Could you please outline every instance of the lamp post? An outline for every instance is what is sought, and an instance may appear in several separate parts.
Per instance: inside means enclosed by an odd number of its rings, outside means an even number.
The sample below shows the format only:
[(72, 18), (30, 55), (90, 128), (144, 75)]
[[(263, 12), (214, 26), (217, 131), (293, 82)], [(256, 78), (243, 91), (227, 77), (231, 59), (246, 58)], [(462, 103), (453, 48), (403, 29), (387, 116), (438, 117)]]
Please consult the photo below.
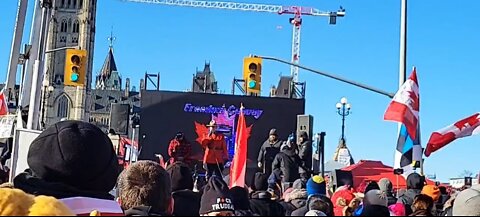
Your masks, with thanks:
[(42, 104), (41, 121), (41, 128), (42, 130), (46, 128), (46, 118), (47, 120), (46, 113), (46, 107), (47, 107), (49, 103), (48, 102), (51, 94), (54, 90), (54, 88), (53, 86), (49, 84), (48, 80), (45, 79), (43, 82), (43, 91), (42, 96), (43, 94), (42, 100)]
[(349, 115), (350, 115), (351, 105), (352, 104), (349, 104), (347, 99), (348, 98), (345, 97), (341, 98), (340, 102), (336, 104), (337, 112), (341, 117), (342, 115), (342, 132), (341, 137), (342, 141), (345, 141), (345, 134), (344, 136), (345, 128), (345, 117)]

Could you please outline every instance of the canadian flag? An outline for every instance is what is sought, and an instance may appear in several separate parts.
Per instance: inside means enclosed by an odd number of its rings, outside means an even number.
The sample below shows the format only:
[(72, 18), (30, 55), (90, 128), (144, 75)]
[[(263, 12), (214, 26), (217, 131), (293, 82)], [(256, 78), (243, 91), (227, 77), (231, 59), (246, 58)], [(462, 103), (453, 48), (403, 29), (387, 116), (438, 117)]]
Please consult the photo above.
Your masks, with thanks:
[(403, 123), (407, 129), (407, 132), (414, 141), (416, 139), (417, 129), (419, 117), (419, 109), (420, 105), (419, 88), (416, 72), (416, 68), (414, 68), (409, 78), (401, 87), (395, 95), (392, 101), (388, 107), (384, 115), (384, 120), (388, 120)]
[(480, 134), (480, 112), (473, 115), (457, 122), (445, 128), (432, 133), (426, 148), (425, 156), (429, 157), (432, 153), (444, 147), (455, 140), (461, 138), (474, 135), (476, 134)]
[(9, 114), (8, 113), (8, 108), (5, 95), (3, 89), (0, 94), (0, 116), (5, 115)]

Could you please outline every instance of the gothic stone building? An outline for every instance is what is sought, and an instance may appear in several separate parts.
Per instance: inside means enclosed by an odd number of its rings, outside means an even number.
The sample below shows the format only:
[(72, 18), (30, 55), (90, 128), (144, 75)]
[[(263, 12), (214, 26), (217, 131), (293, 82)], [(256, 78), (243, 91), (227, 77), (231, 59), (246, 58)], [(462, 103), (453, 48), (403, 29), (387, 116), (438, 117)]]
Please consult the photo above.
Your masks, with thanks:
[(122, 81), (119, 73), (116, 67), (112, 46), (111, 46), (104, 64), (98, 76), (96, 76), (95, 83), (96, 89), (91, 89), (90, 84), (92, 84), (93, 72), (92, 68), (93, 64), (96, 17), (96, 6), (97, 0), (57, 0), (53, 12), (53, 18), (50, 22), (49, 32), (47, 40), (47, 50), (66, 47), (72, 47), (76, 46), (87, 51), (88, 55), (86, 78), (85, 77), (86, 85), (83, 87), (64, 86), (65, 51), (60, 51), (46, 55), (47, 75), (48, 83), (52, 88), (45, 92), (45, 100), (42, 111), (44, 119), (42, 121), (48, 126), (64, 119), (91, 121), (105, 130), (108, 130), (109, 120), (109, 115), (111, 103), (129, 103), (134, 109), (134, 111), (138, 110), (140, 103), (139, 93), (134, 91), (130, 91), (128, 80), (125, 91), (122, 91)]
[[(122, 80), (116, 65), (112, 46), (111, 46), (108, 53), (102, 68), (96, 78), (96, 88), (91, 93), (92, 98), (91, 102), (88, 106), (90, 113), (89, 121), (97, 125), (105, 131), (109, 130), (110, 114), (111, 104), (114, 103), (129, 104), (131, 109), (131, 115), (139, 113), (140, 107), (140, 94), (134, 90), (130, 89), (130, 81), (127, 77), (125, 84), (125, 87), (122, 91)], [(141, 83), (140, 86), (144, 86)]]
[[(96, 0), (57, 0), (52, 15), (50, 22), (48, 38), (46, 42), (47, 50), (59, 48), (76, 46), (88, 52), (87, 69), (85, 80), (87, 84), (91, 84), (93, 59), (94, 53), (95, 26), (96, 22)], [(78, 87), (64, 86), (65, 51), (58, 51), (58, 52), (47, 54), (45, 59), (46, 65), (46, 76), (49, 86), (53, 86), (46, 94), (46, 100), (44, 106), (45, 115), (43, 120), (48, 126), (59, 121), (64, 118), (78, 120), (88, 120), (89, 112), (86, 106), (89, 102), (91, 94), (91, 89), (89, 85), (82, 87)]]

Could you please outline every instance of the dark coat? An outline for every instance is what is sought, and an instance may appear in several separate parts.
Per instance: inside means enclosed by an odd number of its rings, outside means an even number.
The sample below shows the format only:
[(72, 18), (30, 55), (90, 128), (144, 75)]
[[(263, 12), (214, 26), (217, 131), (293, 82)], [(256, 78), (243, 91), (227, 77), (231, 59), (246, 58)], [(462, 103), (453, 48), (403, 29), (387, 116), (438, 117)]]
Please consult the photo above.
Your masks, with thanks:
[(274, 143), (275, 144), (270, 144), (270, 140), (266, 140), (261, 147), (258, 156), (257, 161), (263, 164), (263, 168), (265, 168), (265, 173), (269, 175), (270, 175), (271, 171), (271, 166), (274, 159), (276, 155), (280, 152), (280, 148), (283, 142), (279, 140)]
[(421, 190), (413, 189), (408, 189), (405, 193), (398, 198), (398, 203), (401, 203), (405, 205), (406, 213), (406, 215), (409, 215), (413, 213), (411, 207), (416, 196), (417, 196), (421, 194)]
[(152, 208), (148, 206), (138, 206), (125, 211), (125, 216), (169, 216), (164, 214), (158, 212), (152, 211)]
[(306, 190), (302, 189), (296, 189), (290, 193), (285, 199), (286, 200), (279, 203), (284, 207), (286, 216), (291, 216), (292, 212), (302, 207), (306, 206), (307, 198), (308, 196)]
[(271, 194), (265, 191), (260, 191), (252, 194), (252, 196), (250, 200), (250, 207), (253, 213), (257, 214), (261, 216), (285, 216), (285, 211), (283, 207), (277, 202), (272, 200), (271, 198)]
[(291, 213), (291, 216), (305, 216), (308, 211), (309, 211), (307, 205), (303, 205), (305, 206), (299, 208), (295, 210)]
[(284, 149), (279, 153), (278, 153), (273, 162), (272, 167), (272, 171), (276, 169), (280, 169), (282, 171), (283, 177), (283, 182), (289, 182), (293, 183), (294, 182), (298, 179), (300, 178), (299, 172), (299, 168), (302, 164), (302, 163), (299, 157), (295, 152), (295, 150)]
[(307, 137), (306, 141), (298, 145), (299, 155), (300, 159), (302, 160), (302, 164), (304, 168), (309, 170), (310, 171), (312, 167), (312, 145), (311, 141), (307, 140), (309, 139)]
[(194, 192), (190, 190), (179, 190), (181, 191), (176, 191), (172, 193), (172, 195), (174, 202), (174, 210), (173, 212), (174, 216), (198, 216), (200, 207), (201, 197), (200, 193)]
[(393, 194), (389, 192), (390, 193), (387, 193), (388, 206), (396, 204), (398, 200)]
[(420, 195), (423, 188), (425, 184), (425, 179), (421, 176), (415, 173), (411, 174), (407, 177), (407, 189), (408, 189), (403, 195), (399, 196), (398, 201), (398, 203), (401, 203), (405, 205), (406, 209), (406, 215), (410, 215), (414, 211), (412, 211), (411, 207), (416, 196)]

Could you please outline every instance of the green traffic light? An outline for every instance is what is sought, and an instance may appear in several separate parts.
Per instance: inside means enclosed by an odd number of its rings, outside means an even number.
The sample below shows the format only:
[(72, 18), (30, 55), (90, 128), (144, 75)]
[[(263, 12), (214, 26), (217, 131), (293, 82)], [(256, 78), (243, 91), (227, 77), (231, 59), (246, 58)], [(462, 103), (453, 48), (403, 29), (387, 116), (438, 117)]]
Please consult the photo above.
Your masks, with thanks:
[(79, 79), (79, 74), (77, 73), (72, 73), (70, 77), (70, 80), (73, 82), (77, 82)]
[(256, 87), (256, 81), (252, 80), (248, 82), (248, 87), (251, 89)]

